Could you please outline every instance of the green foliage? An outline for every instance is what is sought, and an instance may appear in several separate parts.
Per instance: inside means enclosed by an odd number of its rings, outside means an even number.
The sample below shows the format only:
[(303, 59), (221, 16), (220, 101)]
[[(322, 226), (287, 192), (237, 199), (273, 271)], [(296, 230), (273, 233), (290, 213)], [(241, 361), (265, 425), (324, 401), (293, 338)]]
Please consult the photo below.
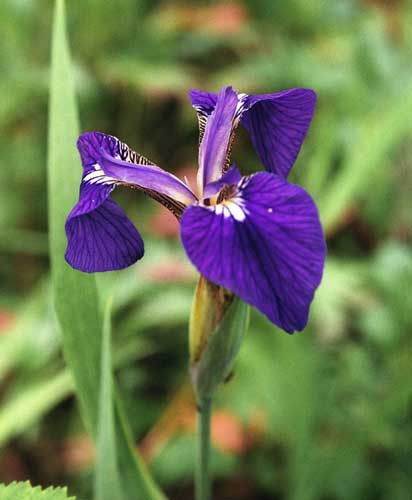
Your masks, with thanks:
[(8, 485), (0, 484), (0, 496), (2, 500), (75, 500), (75, 497), (69, 497), (66, 488), (48, 488), (43, 490), (39, 487), (32, 487), (29, 482), (13, 482)]

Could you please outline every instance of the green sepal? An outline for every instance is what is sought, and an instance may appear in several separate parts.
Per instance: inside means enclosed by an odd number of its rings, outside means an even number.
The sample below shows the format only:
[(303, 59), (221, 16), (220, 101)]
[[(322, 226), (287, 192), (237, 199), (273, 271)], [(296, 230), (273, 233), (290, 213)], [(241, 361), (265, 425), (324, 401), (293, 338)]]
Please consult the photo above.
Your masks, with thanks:
[(201, 352), (197, 360), (192, 361), (190, 369), (193, 386), (197, 397), (198, 401), (211, 397), (217, 388), (230, 374), (233, 367), (234, 361), (238, 353), (247, 330), (249, 322), (249, 306), (236, 296), (227, 308), (223, 317), (212, 333), (209, 334)]

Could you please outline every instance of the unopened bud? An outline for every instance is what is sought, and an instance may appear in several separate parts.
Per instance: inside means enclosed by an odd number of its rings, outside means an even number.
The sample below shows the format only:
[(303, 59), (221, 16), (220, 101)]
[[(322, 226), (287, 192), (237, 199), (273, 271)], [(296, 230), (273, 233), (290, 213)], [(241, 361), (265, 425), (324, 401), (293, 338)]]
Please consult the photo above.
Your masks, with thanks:
[(190, 363), (190, 369), (192, 381), (196, 394), (199, 400), (205, 397), (211, 397), (218, 386), (229, 374), (232, 368), (234, 360), (239, 350), (248, 325), (249, 311), (248, 306), (230, 292), (212, 283), (205, 278), (201, 276), (197, 285), (194, 296), (191, 313), (189, 329)]

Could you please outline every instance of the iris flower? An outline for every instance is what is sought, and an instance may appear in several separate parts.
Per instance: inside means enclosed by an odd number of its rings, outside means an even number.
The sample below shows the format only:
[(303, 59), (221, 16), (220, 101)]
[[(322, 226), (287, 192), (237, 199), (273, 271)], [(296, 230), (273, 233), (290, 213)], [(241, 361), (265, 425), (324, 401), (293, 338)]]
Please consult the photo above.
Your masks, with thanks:
[[(125, 186), (142, 191), (171, 210), (180, 221), (182, 243), (191, 262), (206, 279), (229, 290), (263, 313), (275, 324), (289, 333), (302, 330), (307, 322), (309, 307), (322, 276), (326, 251), (323, 233), (315, 203), (303, 189), (288, 182), (287, 177), (299, 152), (312, 118), (317, 96), (311, 89), (293, 89), (273, 94), (255, 95), (239, 94), (230, 87), (224, 87), (216, 94), (193, 90), (190, 94), (192, 105), (197, 111), (200, 131), (199, 164), (196, 189), (152, 163), (115, 137), (98, 132), (88, 132), (81, 135), (77, 144), (83, 166), (79, 200), (67, 218), (66, 227), (68, 245), (65, 257), (70, 266), (85, 272), (109, 271), (128, 267), (144, 256), (144, 244), (139, 233), (120, 207), (110, 198), (115, 186)], [(237, 167), (230, 164), (230, 154), (235, 130), (239, 123), (245, 127), (266, 170), (243, 177)]]

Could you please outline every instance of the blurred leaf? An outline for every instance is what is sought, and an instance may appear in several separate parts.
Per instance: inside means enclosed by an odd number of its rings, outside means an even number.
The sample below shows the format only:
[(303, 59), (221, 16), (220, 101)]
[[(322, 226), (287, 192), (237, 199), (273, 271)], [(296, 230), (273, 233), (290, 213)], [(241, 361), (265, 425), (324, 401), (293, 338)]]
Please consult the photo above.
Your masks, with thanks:
[(7, 401), (3, 402), (0, 413), (0, 447), (4, 445), (10, 439), (20, 434), (25, 430), (39, 421), (42, 416), (49, 411), (59, 402), (72, 392), (72, 378), (68, 371), (65, 370), (40, 382), (37, 381), (30, 384), (26, 384), (25, 388), (20, 390), (14, 397)]
[(163, 61), (159, 61), (158, 58), (147, 61), (137, 58), (135, 54), (130, 57), (120, 55), (112, 59), (106, 59), (101, 65), (101, 70), (104, 78), (112, 82), (130, 85), (140, 91), (149, 93), (174, 94), (185, 91), (191, 86), (192, 82), (189, 74), (187, 70), (176, 62)]
[(8, 485), (0, 484), (0, 496), (1, 500), (75, 500), (75, 497), (69, 497), (66, 488), (48, 488), (43, 490), (38, 486), (34, 487), (28, 482), (13, 482)]
[(16, 322), (0, 336), (0, 380), (13, 370), (28, 371), (37, 371), (55, 355), (59, 348), (60, 342), (50, 302), (50, 287), (47, 279), (40, 283), (25, 300), (21, 302), (16, 312)]
[(338, 222), (344, 211), (357, 197), (370, 190), (370, 181), (376, 171), (382, 167), (389, 152), (393, 150), (407, 133), (411, 131), (410, 118), (410, 111), (412, 107), (412, 95), (408, 87), (403, 93), (388, 100), (381, 102), (379, 108), (367, 116), (363, 121), (357, 143), (352, 145), (344, 164), (332, 183), (327, 190), (324, 198), (319, 201), (319, 207), (322, 221), (326, 231), (331, 231)]
[[(68, 363), (72, 371), (85, 422), (92, 436), (96, 439), (98, 420), (99, 394), (101, 377), (100, 364), (102, 337), (102, 321), (96, 284), (94, 276), (83, 274), (71, 268), (64, 260), (66, 241), (64, 230), (65, 219), (75, 201), (80, 175), (80, 169), (75, 146), (79, 130), (69, 51), (66, 37), (64, 0), (57, 0), (55, 12), (52, 45), (52, 61), (49, 130), (49, 152), (48, 161), (49, 183), (49, 213), (52, 272), (56, 312), (62, 328), (64, 348)], [(118, 442), (120, 472), (125, 494), (129, 499), (135, 499), (137, 494), (148, 499), (158, 499), (163, 497), (150, 478), (142, 461), (137, 458), (127, 431), (124, 416), (116, 416), (116, 435)]]
[(153, 327), (161, 327), (170, 328), (179, 325), (185, 324), (189, 315), (191, 302), (193, 293), (192, 290), (182, 288), (171, 285), (163, 290), (158, 291), (152, 297), (148, 297), (144, 304), (137, 310), (133, 324), (134, 329), (145, 329)]
[(47, 237), (45, 234), (33, 231), (23, 230), (8, 230), (3, 232), (3, 236), (0, 242), (0, 251), (17, 252), (39, 255), (47, 255), (48, 249)]
[(316, 291), (315, 298), (311, 307), (311, 320), (316, 327), (317, 333), (322, 342), (335, 342), (347, 333), (352, 326), (351, 322), (352, 316), (349, 312), (355, 310), (361, 310), (374, 300), (366, 286), (367, 267), (359, 262), (351, 262), (346, 259), (338, 259), (328, 256), (321, 285)]
[[(170, 440), (153, 461), (153, 467), (162, 484), (169, 485), (174, 483), (180, 484), (185, 481), (189, 483), (192, 479), (193, 469), (193, 460), (196, 450), (196, 443), (194, 435), (178, 435)], [(214, 478), (230, 477), (234, 472), (237, 457), (227, 453), (222, 453), (212, 447), (211, 454), (211, 472)]]

